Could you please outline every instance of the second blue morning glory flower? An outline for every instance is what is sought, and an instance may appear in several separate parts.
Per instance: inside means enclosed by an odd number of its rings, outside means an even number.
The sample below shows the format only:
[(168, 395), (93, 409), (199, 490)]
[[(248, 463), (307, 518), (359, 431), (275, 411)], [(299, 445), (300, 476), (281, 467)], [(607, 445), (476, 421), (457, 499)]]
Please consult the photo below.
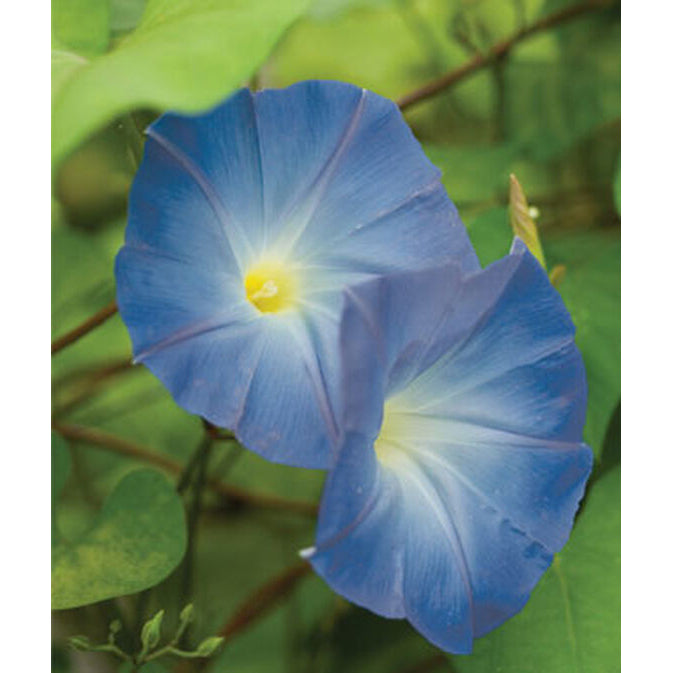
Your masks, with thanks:
[(429, 267), (453, 258), (468, 272), (479, 265), (456, 211), (441, 185), (439, 172), (424, 155), (394, 103), (362, 89), (344, 83), (315, 81), (257, 93), (241, 90), (212, 111), (196, 116), (165, 114), (149, 128), (144, 158), (132, 187), (125, 244), (116, 261), (119, 311), (131, 334), (135, 360), (143, 363), (163, 382), (180, 405), (214, 423), (234, 430), (244, 445), (274, 461), (306, 467), (327, 467), (339, 432), (336, 420), (340, 414), (337, 334), (344, 286), (381, 274)]
[(585, 374), (569, 315), (540, 265), (518, 240), (511, 254), (484, 270), (466, 276), (454, 265), (378, 278), (348, 289), (341, 331), (344, 386), (343, 437), (334, 467), (328, 476), (322, 500), (315, 546), (303, 553), (335, 592), (385, 617), (406, 618), (430, 641), (449, 652), (470, 653), (474, 638), (484, 635), (520, 610), (557, 551), (565, 544), (592, 465), (592, 451), (582, 441), (586, 402)]

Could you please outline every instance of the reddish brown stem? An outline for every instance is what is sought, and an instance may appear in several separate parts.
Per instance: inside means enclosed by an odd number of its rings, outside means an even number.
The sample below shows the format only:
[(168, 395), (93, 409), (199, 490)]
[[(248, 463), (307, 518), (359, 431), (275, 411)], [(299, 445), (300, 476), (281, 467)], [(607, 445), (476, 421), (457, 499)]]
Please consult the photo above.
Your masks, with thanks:
[(432, 671), (437, 671), (441, 669), (445, 673), (452, 673), (453, 671), (449, 661), (446, 656), (440, 653), (430, 655), (430, 656), (409, 667), (406, 667), (398, 673), (429, 673)]
[[(159, 452), (104, 431), (72, 424), (53, 422), (53, 429), (67, 439), (92, 445), (154, 465), (176, 475), (181, 475), (184, 466)], [(244, 489), (227, 484), (215, 478), (209, 478), (206, 483), (209, 488), (233, 503), (263, 509), (280, 510), (311, 517), (317, 515), (317, 505), (307, 502), (287, 499), (276, 496), (249, 492)]]
[(129, 355), (125, 357), (113, 360), (107, 360), (102, 363), (86, 366), (81, 368), (70, 370), (52, 381), (52, 391), (68, 385), (82, 381), (89, 382), (99, 382), (117, 374), (133, 368), (133, 364)]
[(304, 560), (291, 566), (259, 587), (239, 605), (231, 617), (220, 630), (218, 635), (230, 640), (233, 636), (241, 633), (255, 621), (264, 615), (285, 596), (292, 591), (301, 579), (308, 575), (311, 570), (310, 564)]
[[(70, 400), (63, 404), (55, 406), (52, 417), (58, 419), (68, 415), (85, 403), (95, 398), (96, 394), (105, 389), (109, 379), (113, 378), (119, 375), (133, 370), (133, 364), (129, 358), (125, 358), (124, 360), (92, 372), (86, 377), (82, 378), (84, 384)], [(58, 385), (52, 387), (57, 389)]]
[(520, 30), (509, 38), (495, 44), (489, 50), (477, 54), (472, 58), (455, 69), (402, 97), (398, 101), (398, 106), (403, 110), (431, 97), (452, 86), (504, 56), (515, 46), (526, 39), (536, 34), (560, 25), (573, 19), (613, 4), (602, 0), (594, 0), (579, 3), (562, 9), (543, 18)]
[(115, 300), (76, 327), (59, 338), (52, 342), (51, 349), (52, 356), (81, 338), (103, 323), (112, 316), (117, 313), (118, 308)]

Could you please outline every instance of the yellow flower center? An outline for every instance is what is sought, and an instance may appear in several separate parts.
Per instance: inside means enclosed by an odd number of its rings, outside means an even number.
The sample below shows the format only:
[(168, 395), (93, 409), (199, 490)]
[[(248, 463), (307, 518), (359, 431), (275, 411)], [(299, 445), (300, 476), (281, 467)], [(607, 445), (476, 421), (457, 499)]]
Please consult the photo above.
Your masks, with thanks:
[(262, 261), (251, 268), (246, 275), (244, 282), (247, 299), (260, 311), (264, 313), (276, 313), (292, 307), (297, 299), (297, 277), (285, 264), (275, 261)]
[(394, 403), (388, 402), (384, 405), (383, 419), (379, 434), (374, 443), (374, 447), (378, 460), (382, 463), (390, 466), (395, 462), (395, 458), (406, 451), (405, 432), (407, 420), (404, 416), (397, 413)]

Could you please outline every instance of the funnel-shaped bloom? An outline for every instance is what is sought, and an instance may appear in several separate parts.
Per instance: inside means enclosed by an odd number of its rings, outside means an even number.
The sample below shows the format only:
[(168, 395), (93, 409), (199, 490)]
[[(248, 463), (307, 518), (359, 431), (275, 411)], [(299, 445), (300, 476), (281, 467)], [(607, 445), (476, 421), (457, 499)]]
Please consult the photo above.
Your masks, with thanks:
[(344, 435), (321, 502), (316, 546), (303, 553), (333, 589), (354, 602), (387, 617), (407, 618), (422, 634), (439, 647), (458, 654), (471, 651), (473, 638), (484, 635), (520, 610), (556, 552), (565, 544), (592, 465), (592, 452), (582, 441), (586, 396), (585, 373), (568, 313), (539, 265), (518, 240), (511, 254), (483, 271), (465, 276), (453, 265), (368, 281), (347, 291), (341, 332), (344, 384)]
[(285, 89), (252, 93), (242, 89), (214, 110), (200, 116), (164, 115), (149, 128), (144, 158), (131, 191), (126, 239), (116, 263), (119, 309), (131, 335), (135, 360), (144, 363), (163, 382), (180, 405), (218, 425), (233, 429), (246, 446), (274, 461), (309, 467), (326, 467), (338, 432), (338, 325), (344, 286), (378, 274), (428, 267), (452, 257), (468, 270), (479, 266), (457, 213), (441, 185), (439, 171), (427, 160), (393, 102), (348, 84), (332, 82), (304, 82)]

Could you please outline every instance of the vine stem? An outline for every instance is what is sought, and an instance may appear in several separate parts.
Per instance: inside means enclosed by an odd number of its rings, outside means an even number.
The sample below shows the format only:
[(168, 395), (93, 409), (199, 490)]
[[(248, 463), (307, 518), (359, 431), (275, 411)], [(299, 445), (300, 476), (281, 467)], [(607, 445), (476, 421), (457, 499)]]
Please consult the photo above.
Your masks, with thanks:
[(93, 365), (90, 364), (83, 367), (70, 370), (52, 381), (52, 391), (81, 381), (96, 383), (123, 372), (134, 367), (130, 356), (126, 356), (122, 358), (100, 362)]
[(74, 343), (110, 318), (117, 313), (118, 309), (116, 301), (112, 302), (100, 310), (92, 316), (70, 331), (52, 342), (51, 347), (51, 352), (52, 356)]
[[(77, 392), (67, 401), (60, 405), (55, 405), (52, 414), (52, 418), (58, 419), (71, 414), (74, 411), (90, 401), (95, 399), (97, 394), (104, 390), (109, 380), (123, 374), (137, 370), (129, 358), (126, 358), (118, 363), (114, 363), (97, 371), (89, 372), (89, 374), (81, 377)], [(52, 390), (56, 390), (60, 387), (57, 381), (56, 384), (52, 386)]]
[(451, 665), (447, 656), (439, 652), (422, 659), (411, 666), (399, 671), (399, 673), (430, 673), (431, 671), (435, 671), (441, 668), (446, 673), (453, 673), (454, 669)]
[[(301, 561), (287, 568), (260, 586), (241, 602), (228, 621), (222, 626), (217, 635), (224, 638), (225, 647), (235, 637), (241, 634), (258, 619), (264, 616), (286, 596), (299, 585), (300, 581), (310, 573), (311, 567), (307, 561)], [(198, 673), (205, 673), (214, 663), (215, 659), (203, 659), (197, 666)], [(177, 673), (182, 673), (188, 669), (181, 665), (175, 669)]]
[[(182, 464), (154, 450), (102, 430), (58, 422), (54, 422), (51, 427), (65, 438), (75, 442), (85, 443), (154, 465), (175, 475), (180, 475), (184, 468)], [(205, 483), (210, 489), (234, 503), (262, 509), (280, 510), (310, 517), (316, 516), (318, 508), (316, 504), (303, 501), (287, 499), (271, 495), (250, 492), (238, 487), (227, 484), (215, 478), (208, 478)]]
[[(225, 638), (225, 643), (230, 642), (232, 638), (243, 632), (254, 622), (265, 615), (297, 586), (301, 580), (310, 574), (311, 570), (310, 564), (304, 560), (287, 568), (260, 586), (245, 599), (237, 608), (229, 619), (218, 632), (218, 636)], [(207, 669), (210, 663), (205, 661), (202, 671)]]
[(605, 8), (614, 4), (609, 0), (590, 0), (566, 7), (556, 12), (552, 13), (521, 29), (510, 37), (497, 43), (485, 52), (478, 53), (472, 58), (453, 70), (401, 97), (397, 102), (400, 109), (404, 110), (445, 90), (485, 67), (502, 58), (518, 44), (528, 38), (536, 34), (555, 27), (576, 18), (597, 10)]
[[(203, 497), (203, 490), (207, 483), (207, 477), (208, 465), (214, 440), (206, 428), (203, 437), (195, 451), (193, 459), (183, 472), (177, 487), (178, 492), (184, 493), (188, 486), (191, 486), (191, 501), (189, 505), (187, 518), (188, 534), (188, 544), (182, 565), (181, 605), (187, 603), (193, 591), (193, 572), (199, 526)], [(178, 644), (187, 639), (186, 635), (181, 634)]]

